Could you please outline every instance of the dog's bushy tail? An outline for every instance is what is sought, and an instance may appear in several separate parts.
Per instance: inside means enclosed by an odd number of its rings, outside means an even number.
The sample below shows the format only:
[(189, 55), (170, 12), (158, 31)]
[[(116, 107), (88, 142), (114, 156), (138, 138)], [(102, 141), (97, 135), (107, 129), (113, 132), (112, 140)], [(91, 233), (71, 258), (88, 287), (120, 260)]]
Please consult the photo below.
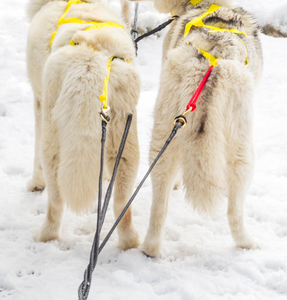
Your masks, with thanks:
[[(27, 16), (30, 22), (33, 18), (41, 8), (49, 2), (54, 1), (56, 0), (30, 0), (27, 6), (26, 10)], [(65, 0), (67, 1), (69, 0)]]
[(60, 153), (60, 161), (58, 171), (58, 184), (61, 196), (71, 210), (80, 213), (90, 209), (97, 196), (100, 160), (101, 124), (101, 119), (99, 114), (102, 105), (99, 98), (103, 91), (105, 78), (107, 74), (107, 58), (98, 52), (94, 52), (94, 58), (88, 62), (81, 57), (72, 58), (64, 81), (62, 87), (61, 93), (54, 108), (53, 117), (57, 125), (59, 135)]
[(120, 0), (121, 4), (122, 12), (121, 14), (126, 26), (124, 26), (128, 29), (130, 29), (131, 25), (131, 4), (126, 0)]
[(195, 112), (193, 121), (190, 127), (192, 137), (192, 141), (185, 150), (185, 155), (187, 162), (183, 167), (184, 171), (183, 177), (187, 193), (187, 198), (191, 199), (194, 206), (199, 212), (214, 213), (222, 201), (223, 194), (233, 188), (232, 185), (236, 185), (236, 180), (240, 181), (242, 177), (247, 177), (248, 170), (244, 166), (250, 164), (251, 159), (250, 148), (251, 143), (252, 102), (254, 81), (250, 72), (246, 70), (246, 66), (238, 62), (225, 60), (221, 62), (218, 71), (214, 70), (210, 77), (205, 89), (205, 93), (202, 94), (201, 103), (198, 107), (198, 111)]
[(183, 166), (183, 179), (186, 190), (186, 197), (192, 202), (193, 206), (198, 212), (213, 215), (217, 209), (221, 201), (224, 189), (226, 169), (226, 139), (224, 133), (224, 115), (228, 95), (224, 91), (217, 87), (212, 87), (211, 84), (216, 78), (215, 74), (211, 74), (210, 79), (200, 99), (200, 104), (194, 114), (190, 127), (191, 140), (184, 147), (185, 158), (186, 162)]

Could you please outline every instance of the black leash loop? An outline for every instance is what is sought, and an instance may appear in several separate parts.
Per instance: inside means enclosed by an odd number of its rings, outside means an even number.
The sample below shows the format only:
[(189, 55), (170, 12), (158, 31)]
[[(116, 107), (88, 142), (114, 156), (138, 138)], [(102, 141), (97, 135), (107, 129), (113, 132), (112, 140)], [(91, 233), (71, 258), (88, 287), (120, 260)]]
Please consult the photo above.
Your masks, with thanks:
[(107, 210), (108, 206), (110, 200), (115, 179), (117, 171), (124, 148), (132, 121), (132, 114), (129, 114), (127, 119), (126, 124), (122, 138), (115, 164), (112, 177), (105, 198), (104, 203), (102, 208), (102, 181), (104, 165), (104, 149), (106, 138), (106, 127), (109, 121), (109, 117), (104, 113), (100, 113), (102, 120), (102, 128), (101, 151), (100, 168), (99, 181), (98, 202), (97, 225), (96, 231), (90, 255), (90, 260), (88, 265), (85, 271), (83, 281), (79, 287), (78, 292), (78, 300), (86, 300), (88, 297), (91, 285), (92, 275), (97, 263), (99, 252), (99, 248), (100, 234)]
[(162, 30), (179, 17), (180, 16), (174, 15), (167, 21), (160, 25), (154, 29), (140, 36), (134, 40), (135, 46), (137, 51), (138, 48), (137, 43), (144, 38), (154, 34)]

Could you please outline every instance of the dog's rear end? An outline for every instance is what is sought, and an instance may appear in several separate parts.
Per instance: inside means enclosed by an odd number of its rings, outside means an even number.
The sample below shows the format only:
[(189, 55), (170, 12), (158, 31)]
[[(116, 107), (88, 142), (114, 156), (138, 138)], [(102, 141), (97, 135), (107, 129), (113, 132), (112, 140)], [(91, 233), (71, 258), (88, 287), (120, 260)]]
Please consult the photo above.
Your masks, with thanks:
[[(40, 83), (38, 94), (40, 110), (42, 114), (41, 147), (41, 158), (48, 194), (48, 209), (46, 219), (40, 231), (35, 238), (39, 241), (46, 241), (58, 238), (63, 211), (65, 202), (74, 212), (80, 213), (89, 209), (97, 197), (100, 158), (101, 120), (99, 113), (102, 105), (99, 99), (103, 92), (108, 70), (108, 63), (112, 56), (116, 58), (111, 62), (111, 71), (108, 86), (108, 105), (112, 108), (109, 114), (112, 120), (108, 127), (105, 158), (110, 173), (115, 161), (121, 137), (125, 124), (125, 120), (129, 113), (133, 114), (134, 118), (118, 170), (118, 175), (115, 183), (114, 204), (115, 215), (118, 216), (131, 195), (138, 165), (139, 155), (136, 124), (136, 106), (139, 95), (140, 87), (139, 77), (134, 66), (134, 46), (129, 34), (121, 28), (106, 28), (99, 30), (81, 30), (84, 25), (72, 24), (61, 27), (54, 40), (51, 54), (46, 53), (47, 47), (50, 43), (51, 28), (56, 27), (56, 15), (62, 16), (67, 3), (60, 1), (51, 2), (38, 13), (32, 22), (29, 39), (28, 56), (28, 66), (31, 82)], [(120, 19), (111, 12), (101, 3), (89, 4), (83, 3), (70, 8), (67, 18), (80, 16), (84, 18), (92, 17), (98, 20), (122, 23)], [(120, 223), (118, 229), (121, 248), (126, 249), (138, 246), (138, 235), (132, 224), (131, 208)], [(72, 37), (75, 46), (68, 45)], [(38, 54), (34, 57), (37, 61), (33, 61), (32, 56), (33, 52)], [(41, 33), (34, 28), (42, 28)], [(33, 88), (38, 85), (34, 83)]]
[(170, 126), (173, 122), (173, 118), (183, 112), (187, 103), (203, 78), (209, 67), (209, 62), (198, 49), (202, 49), (218, 59), (218, 64), (213, 70), (197, 103), (197, 109), (188, 115), (186, 128), (180, 131), (159, 162), (152, 173), (153, 191), (153, 202), (149, 229), (143, 247), (144, 252), (152, 256), (162, 256), (162, 247), (163, 227), (167, 212), (169, 194), (177, 173), (181, 168), (187, 197), (199, 212), (212, 213), (218, 207), (224, 192), (228, 189), (228, 216), (232, 234), (237, 245), (246, 248), (256, 247), (257, 245), (245, 230), (243, 215), (244, 199), (252, 176), (253, 162), (252, 129), (252, 105), (254, 89), (260, 77), (262, 68), (261, 46), (258, 37), (258, 27), (251, 16), (239, 8), (230, 9), (231, 2), (217, 1), (224, 7), (204, 19), (204, 24), (229, 29), (236, 28), (247, 33), (247, 38), (237, 36), (230, 32), (210, 32), (205, 28), (193, 28), (187, 38), (183, 39), (185, 24), (206, 12), (214, 1), (203, 0), (197, 9), (183, 1), (169, 0), (171, 1), (154, 0), (156, 7), (165, 11), (172, 10), (181, 17), (173, 23), (165, 39), (163, 53), (163, 63), (160, 88), (156, 104), (153, 134), (150, 151), (150, 160), (153, 161), (170, 133)]
[[(59, 238), (59, 228), (64, 202), (72, 210), (78, 213), (86, 211), (90, 208), (97, 197), (101, 133), (101, 119), (99, 115), (101, 108), (99, 98), (103, 90), (103, 85), (106, 75), (106, 66), (108, 57), (83, 44), (75, 48), (59, 50), (51, 55), (46, 65), (43, 78), (44, 82), (42, 148), (42, 161), (48, 192), (48, 212), (46, 220), (37, 239), (41, 241)], [(122, 61), (114, 61), (112, 65), (112, 71), (109, 86), (109, 103), (112, 108), (110, 114), (112, 121), (108, 126), (107, 148), (105, 157), (109, 172), (111, 172), (120, 142), (120, 136), (124, 128), (124, 122), (129, 112), (134, 114), (134, 120), (119, 169), (115, 189), (115, 215), (119, 215), (132, 190), (138, 163), (138, 149), (136, 127), (136, 114), (135, 107), (139, 91), (139, 83), (138, 76), (133, 67)], [(137, 235), (131, 223), (131, 211), (125, 216), (130, 220), (121, 226), (124, 228), (124, 237), (120, 238), (121, 248), (128, 248), (136, 246)], [(129, 84), (131, 84), (135, 90), (129, 93), (125, 92), (130, 89)], [(121, 241), (126, 238), (130, 242)]]

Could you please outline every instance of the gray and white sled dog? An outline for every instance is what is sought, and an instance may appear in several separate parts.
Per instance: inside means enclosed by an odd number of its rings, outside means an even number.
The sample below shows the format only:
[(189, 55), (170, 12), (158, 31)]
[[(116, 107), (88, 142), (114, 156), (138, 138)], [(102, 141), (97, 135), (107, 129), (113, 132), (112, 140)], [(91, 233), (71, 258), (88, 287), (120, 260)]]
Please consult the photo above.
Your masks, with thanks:
[[(143, 251), (150, 256), (162, 256), (162, 243), (169, 196), (178, 172), (182, 172), (183, 185), (186, 191), (186, 198), (190, 200), (198, 211), (210, 213), (214, 211), (226, 190), (228, 195), (228, 219), (232, 235), (238, 247), (251, 248), (259, 246), (248, 233), (244, 224), (244, 200), (252, 177), (254, 160), (252, 136), (253, 102), (254, 90), (260, 79), (262, 71), (262, 54), (258, 26), (252, 16), (230, 0), (152, 0), (157, 10), (163, 13), (171, 13), (181, 17), (172, 23), (164, 41), (161, 78), (154, 116), (154, 124), (150, 152), (150, 161), (154, 160), (170, 133), (174, 117), (180, 115), (209, 68), (210, 64), (203, 51), (215, 58), (217, 62), (197, 103), (197, 110), (187, 115), (187, 127), (181, 130), (159, 161), (152, 174), (153, 198), (149, 228), (143, 246)], [(186, 25), (193, 20), (193, 26)], [(217, 29), (229, 29), (224, 31)]]
[[(30, 0), (27, 13), (32, 20), (28, 38), (27, 58), (29, 78), (33, 89), (35, 101), (36, 134), (34, 172), (32, 179), (28, 184), (28, 189), (32, 191), (48, 188), (48, 205), (46, 219), (36, 237), (37, 241), (46, 241), (58, 238), (65, 203), (73, 211), (80, 213), (90, 208), (97, 196), (100, 161), (101, 129), (101, 119), (99, 114), (102, 106), (100, 99), (105, 89), (105, 81), (108, 77), (108, 65), (111, 69), (107, 87), (111, 121), (108, 126), (105, 156), (107, 170), (111, 172), (117, 154), (127, 115), (133, 113), (133, 121), (120, 164), (115, 184), (114, 201), (114, 212), (116, 217), (120, 214), (132, 192), (139, 161), (139, 151), (137, 133), (136, 107), (140, 90), (140, 80), (134, 64), (135, 53), (134, 46), (128, 31), (123, 29), (124, 21), (99, 1), (64, 1)], [(118, 228), (119, 244), (122, 249), (137, 247), (139, 242), (138, 235), (132, 223), (131, 208), (125, 215)], [(61, 17), (65, 19), (62, 26), (57, 26)]]

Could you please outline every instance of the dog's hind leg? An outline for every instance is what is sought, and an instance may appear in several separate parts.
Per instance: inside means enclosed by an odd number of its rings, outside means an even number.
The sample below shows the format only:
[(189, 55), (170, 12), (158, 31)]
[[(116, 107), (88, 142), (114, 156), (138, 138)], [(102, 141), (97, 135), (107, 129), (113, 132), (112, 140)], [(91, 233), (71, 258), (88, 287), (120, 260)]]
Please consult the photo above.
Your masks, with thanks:
[(43, 167), (45, 171), (45, 175), (47, 180), (46, 185), (47, 183), (48, 202), (46, 218), (39, 232), (35, 238), (37, 241), (44, 242), (51, 240), (57, 239), (59, 237), (59, 233), (64, 207), (64, 203), (60, 194), (57, 179), (58, 175), (59, 157), (59, 150), (58, 141), (55, 134), (56, 130), (54, 126), (49, 123), (47, 125), (43, 124), (46, 128), (46, 132), (43, 132), (42, 147)]
[(233, 157), (229, 159), (228, 166), (228, 218), (231, 231), (234, 240), (239, 247), (244, 248), (255, 248), (259, 246), (254, 242), (252, 238), (248, 233), (245, 228), (244, 221), (244, 205), (246, 193), (248, 188), (252, 172), (253, 166), (253, 158), (252, 151), (245, 141), (241, 141), (240, 145), (238, 145)]
[[(253, 163), (254, 159), (253, 156), (252, 141), (243, 134), (241, 135), (237, 135), (237, 142), (232, 145), (233, 150), (229, 152), (229, 157), (227, 167), (228, 195), (228, 218), (231, 231), (234, 240), (237, 245), (242, 248), (256, 248), (258, 247), (257, 243), (253, 241), (252, 237), (248, 233), (245, 228), (244, 221), (244, 204), (247, 191), (252, 177), (253, 169)], [(249, 127), (246, 122), (243, 126)]]
[(56, 239), (59, 237), (60, 226), (64, 209), (64, 202), (60, 194), (58, 178), (58, 173), (60, 157), (59, 146), (59, 134), (58, 127), (52, 116), (56, 99), (59, 97), (59, 90), (61, 85), (54, 84), (60, 82), (59, 77), (54, 74), (60, 74), (60, 72), (54, 73), (50, 71), (51, 69), (48, 63), (43, 77), (42, 127), (40, 147), (43, 169), (47, 187), (48, 199), (46, 217), (44, 223), (35, 237), (36, 241), (44, 242)]
[(255, 248), (259, 246), (251, 237), (245, 228), (244, 221), (244, 203), (246, 194), (252, 178), (254, 160), (252, 136), (252, 127), (253, 109), (252, 105), (253, 91), (253, 80), (248, 71), (229, 67), (233, 76), (229, 76), (230, 83), (233, 83), (232, 87), (229, 94), (231, 100), (228, 106), (226, 117), (227, 139), (228, 143), (227, 150), (227, 173), (228, 195), (228, 218), (231, 231), (234, 240), (239, 247), (246, 248)]
[[(136, 112), (133, 112), (133, 119), (120, 163), (119, 165), (115, 182), (114, 201), (114, 209), (115, 219), (119, 216), (129, 199), (132, 193), (137, 172), (139, 160), (139, 148), (138, 144)], [(108, 141), (106, 149), (106, 155), (109, 172), (112, 173), (118, 149), (121, 139), (121, 135), (124, 130), (124, 121), (125, 117), (121, 116), (121, 118), (114, 117), (111, 113), (111, 123), (109, 124), (110, 130), (108, 136)], [(132, 248), (137, 248), (139, 244), (139, 237), (132, 221), (132, 208), (130, 207), (127, 211), (119, 224), (117, 229), (119, 238), (119, 247), (124, 250)]]
[[(164, 226), (168, 210), (168, 202), (169, 196), (174, 184), (174, 181), (178, 173), (180, 167), (178, 147), (176, 137), (166, 150), (151, 173), (152, 184), (153, 188), (153, 199), (150, 218), (149, 228), (142, 247), (144, 253), (152, 257), (162, 257), (162, 245), (164, 230)], [(163, 126), (167, 118), (157, 118), (155, 115), (155, 121), (152, 140), (150, 150), (150, 163), (152, 163), (160, 151), (170, 133), (170, 129), (169, 126)]]
[[(110, 115), (111, 121), (108, 126), (108, 130), (106, 148), (106, 160), (110, 175), (112, 173), (118, 150), (121, 141), (125, 126), (125, 122), (129, 113), (133, 113), (133, 117), (130, 129), (119, 165), (115, 182), (114, 199), (114, 209), (115, 219), (119, 216), (132, 194), (139, 163), (139, 149), (137, 131), (137, 122), (136, 105), (139, 97), (140, 89), (140, 81), (139, 76), (132, 63), (127, 63), (122, 60), (115, 59), (112, 64), (109, 87), (109, 99), (111, 107)], [(136, 248), (139, 244), (139, 236), (133, 224), (132, 217), (132, 210), (130, 206), (117, 228), (120, 248), (125, 250), (131, 248)]]
[(34, 165), (34, 169), (32, 178), (27, 184), (28, 191), (29, 190), (33, 192), (36, 191), (40, 191), (44, 189), (45, 187), (45, 182), (44, 180), (42, 168), (40, 154), (40, 146), (41, 138), (42, 124), (41, 103), (40, 98), (35, 96), (34, 104), (35, 124), (35, 150)]

